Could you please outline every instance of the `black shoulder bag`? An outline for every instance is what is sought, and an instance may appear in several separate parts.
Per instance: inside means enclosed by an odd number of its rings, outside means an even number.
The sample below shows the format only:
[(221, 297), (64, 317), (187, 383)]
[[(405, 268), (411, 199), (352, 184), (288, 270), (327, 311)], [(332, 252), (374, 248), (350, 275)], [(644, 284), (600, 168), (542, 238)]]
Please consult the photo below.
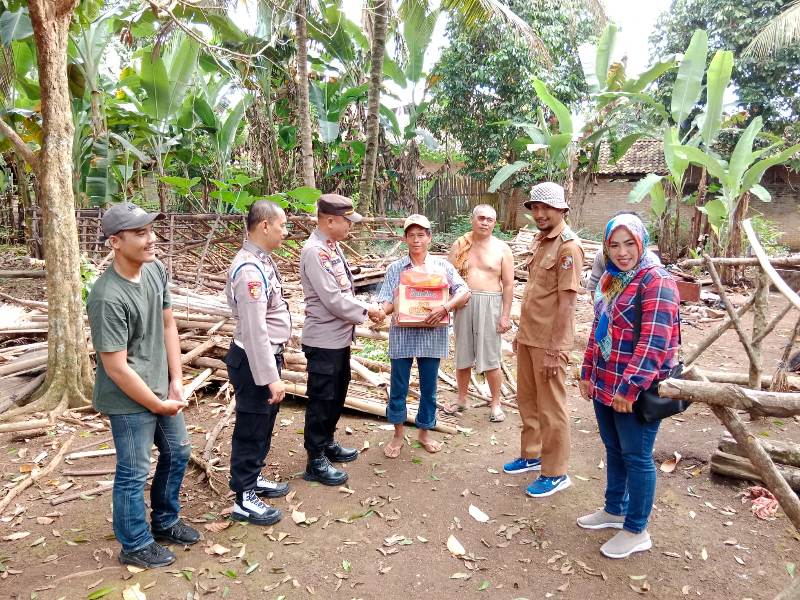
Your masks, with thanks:
[[(658, 387), (661, 381), (656, 379), (648, 389), (641, 391), (637, 399), (633, 404), (633, 411), (641, 422), (648, 423), (657, 421), (685, 411), (689, 406), (689, 401), (661, 397), (658, 393)], [(642, 309), (642, 300), (639, 286), (637, 286), (635, 301), (634, 346), (634, 352), (641, 333)], [(683, 372), (683, 362), (680, 362), (670, 370), (669, 378), (680, 378)], [(680, 328), (679, 323), (679, 344), (681, 343)]]

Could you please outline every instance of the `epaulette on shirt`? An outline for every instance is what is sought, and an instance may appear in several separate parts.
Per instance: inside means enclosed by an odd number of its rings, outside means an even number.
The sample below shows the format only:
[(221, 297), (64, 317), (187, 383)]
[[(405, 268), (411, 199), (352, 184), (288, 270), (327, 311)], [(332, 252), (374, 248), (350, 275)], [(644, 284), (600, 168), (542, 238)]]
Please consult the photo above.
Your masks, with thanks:
[(571, 240), (575, 240), (575, 241), (579, 240), (579, 236), (573, 232), (569, 226), (565, 226), (563, 230), (560, 235), (563, 242), (566, 242)]

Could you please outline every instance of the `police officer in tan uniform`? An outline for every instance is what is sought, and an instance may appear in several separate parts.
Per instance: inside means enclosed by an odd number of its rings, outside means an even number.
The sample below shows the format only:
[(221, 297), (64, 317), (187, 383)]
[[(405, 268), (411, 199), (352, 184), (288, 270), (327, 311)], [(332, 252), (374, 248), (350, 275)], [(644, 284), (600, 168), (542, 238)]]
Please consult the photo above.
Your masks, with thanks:
[(506, 473), (541, 471), (541, 476), (527, 487), (527, 494), (533, 497), (545, 497), (571, 486), (571, 480), (567, 474), (570, 446), (570, 438), (565, 384), (569, 353), (573, 344), (575, 309), (583, 260), (583, 251), (578, 237), (564, 221), (569, 209), (562, 186), (548, 182), (534, 186), (525, 207), (529, 209), (539, 230), (534, 240), (528, 265), (529, 277), (522, 303), (519, 330), (513, 346), (517, 356), (518, 402), (522, 425), (520, 457), (503, 466)]
[(291, 334), (291, 323), (288, 305), (282, 294), (281, 278), (270, 253), (279, 247), (286, 234), (286, 217), (279, 205), (261, 199), (253, 204), (247, 216), (247, 238), (230, 267), (225, 293), (236, 324), (233, 341), (225, 360), (230, 380), (235, 391), (236, 419), (232, 440), (230, 475), (230, 487), (236, 494), (231, 518), (259, 525), (270, 525), (281, 519), (281, 511), (264, 503), (259, 497), (277, 498), (288, 494), (288, 484), (268, 481), (261, 474), (270, 445), (274, 423), (286, 391), (280, 377), (283, 364), (283, 348)]
[(332, 466), (330, 462), (348, 462), (356, 459), (359, 452), (355, 449), (342, 447), (334, 439), (335, 430), (343, 408), (351, 376), (350, 365), (350, 346), (354, 339), (355, 325), (364, 322), (368, 317), (379, 323), (386, 317), (377, 305), (369, 305), (355, 297), (352, 274), (338, 243), (347, 237), (353, 224), (362, 220), (362, 216), (354, 211), (352, 199), (336, 194), (324, 194), (319, 198), (317, 206), (318, 225), (306, 242), (301, 253), (300, 276), (305, 298), (305, 317), (302, 334), (302, 347), (307, 359), (307, 401), (304, 432), (304, 444), (309, 457), (303, 479), (329, 485), (342, 485), (347, 479), (347, 473)]

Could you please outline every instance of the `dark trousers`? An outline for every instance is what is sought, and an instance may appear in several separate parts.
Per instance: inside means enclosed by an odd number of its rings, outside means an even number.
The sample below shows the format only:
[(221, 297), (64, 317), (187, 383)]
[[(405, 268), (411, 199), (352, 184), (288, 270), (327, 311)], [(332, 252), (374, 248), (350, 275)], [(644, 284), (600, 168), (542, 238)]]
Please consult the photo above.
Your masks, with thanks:
[(350, 347), (339, 349), (325, 349), (302, 345), (307, 361), (307, 393), (308, 399), (305, 416), (304, 445), (310, 457), (317, 457), (322, 455), (326, 445), (333, 442), (336, 427), (342, 412), (351, 377), (350, 362)]
[[(269, 404), (268, 400), (271, 396), (270, 387), (255, 385), (245, 351), (232, 342), (225, 362), (226, 362), (229, 378), (234, 389), (236, 405), (236, 419), (232, 437), (232, 443), (229, 488), (238, 493), (255, 488), (257, 479), (260, 474), (270, 447), (273, 429), (280, 404)], [(283, 355), (275, 355), (279, 373), (283, 364)]]

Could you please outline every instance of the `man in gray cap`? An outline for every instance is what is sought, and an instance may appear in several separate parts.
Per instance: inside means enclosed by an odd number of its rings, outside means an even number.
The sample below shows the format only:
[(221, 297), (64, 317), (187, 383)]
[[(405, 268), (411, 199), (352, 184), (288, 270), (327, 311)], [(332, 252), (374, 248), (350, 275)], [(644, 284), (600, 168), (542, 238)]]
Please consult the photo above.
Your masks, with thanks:
[[(176, 324), (172, 312), (165, 267), (156, 259), (152, 222), (165, 217), (160, 213), (148, 213), (130, 202), (111, 206), (101, 220), (103, 237), (114, 250), (114, 260), (95, 283), (88, 297), (87, 308), (93, 344), (98, 357), (93, 399), (94, 409), (108, 415), (116, 451), (116, 471), (113, 487), (113, 530), (122, 547), (119, 557), (121, 563), (146, 568), (165, 566), (175, 561), (175, 554), (154, 540), (186, 545), (199, 541), (199, 533), (179, 518), (179, 492), (191, 450), (182, 411), (187, 405), (183, 397), (181, 354)], [(150, 497), (152, 528), (147, 524), (144, 490), (150, 468), (151, 448), (154, 442), (159, 451)]]
[(364, 322), (368, 317), (379, 323), (386, 317), (377, 305), (370, 306), (355, 297), (352, 274), (338, 243), (347, 237), (353, 224), (362, 221), (362, 216), (354, 211), (352, 199), (336, 194), (323, 194), (317, 202), (318, 226), (309, 237), (302, 249), (300, 263), (300, 276), (305, 298), (305, 317), (302, 334), (302, 347), (307, 359), (307, 397), (304, 433), (304, 444), (309, 457), (303, 479), (329, 485), (342, 485), (347, 479), (347, 473), (332, 466), (331, 462), (347, 462), (357, 459), (358, 453), (356, 449), (341, 447), (334, 439), (335, 430), (343, 408), (351, 376), (350, 365), (350, 346), (354, 339), (355, 325)]
[(517, 356), (518, 402), (522, 423), (520, 457), (504, 465), (505, 473), (541, 472), (541, 476), (528, 486), (527, 494), (533, 497), (545, 497), (571, 486), (571, 481), (567, 473), (570, 448), (569, 420), (566, 405), (566, 372), (568, 364), (568, 353), (573, 347), (574, 315), (582, 268), (583, 252), (578, 236), (566, 225), (565, 216), (569, 209), (562, 186), (547, 181), (534, 186), (525, 207), (530, 210), (539, 231), (534, 240), (527, 264), (529, 277), (522, 303), (519, 330), (513, 346)]
[(281, 511), (264, 503), (259, 497), (277, 498), (288, 494), (288, 484), (269, 481), (261, 475), (270, 446), (274, 424), (286, 388), (280, 379), (284, 346), (291, 334), (291, 320), (288, 305), (282, 294), (281, 277), (270, 255), (287, 235), (285, 213), (277, 204), (262, 199), (251, 206), (247, 216), (247, 237), (229, 269), (225, 291), (228, 304), (236, 321), (234, 337), (225, 361), (235, 393), (236, 419), (231, 441), (230, 488), (237, 494), (231, 515), (234, 520), (245, 521), (258, 525), (272, 525), (282, 517)]

